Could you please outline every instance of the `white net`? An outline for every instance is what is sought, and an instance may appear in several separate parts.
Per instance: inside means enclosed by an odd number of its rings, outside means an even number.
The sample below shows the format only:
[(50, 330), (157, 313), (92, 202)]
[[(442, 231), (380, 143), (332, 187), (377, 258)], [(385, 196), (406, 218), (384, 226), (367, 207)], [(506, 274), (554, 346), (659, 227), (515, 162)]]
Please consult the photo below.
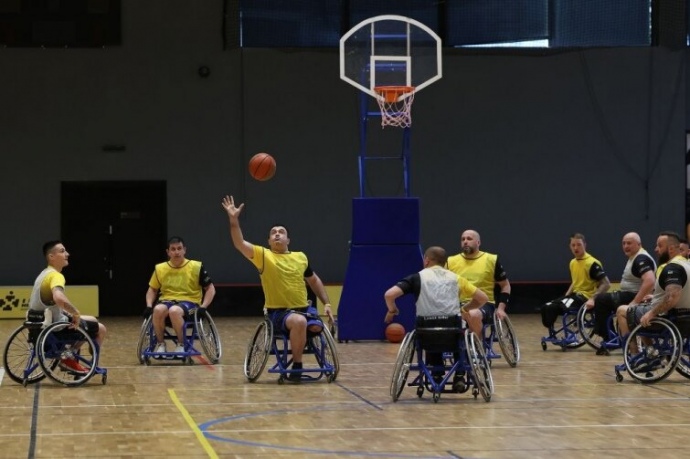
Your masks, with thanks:
[[(380, 109), (382, 121), (382, 128), (388, 126), (405, 128), (411, 126), (411, 108), (414, 97), (414, 88), (396, 89), (376, 88), (380, 95), (376, 98)], [(406, 94), (406, 97), (399, 101), (395, 100), (402, 94)]]

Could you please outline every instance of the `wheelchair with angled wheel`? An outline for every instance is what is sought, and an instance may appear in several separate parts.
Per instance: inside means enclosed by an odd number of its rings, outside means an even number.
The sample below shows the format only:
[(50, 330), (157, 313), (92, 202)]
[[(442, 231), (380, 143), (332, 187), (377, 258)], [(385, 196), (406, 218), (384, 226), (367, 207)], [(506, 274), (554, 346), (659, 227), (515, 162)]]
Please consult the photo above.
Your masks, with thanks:
[(608, 354), (608, 351), (619, 349), (623, 347), (623, 340), (619, 334), (615, 312), (611, 313), (607, 319), (607, 339), (604, 339), (594, 333), (595, 321), (595, 316), (592, 309), (587, 309), (583, 304), (578, 313), (578, 329), (581, 336), (588, 345), (596, 350), (604, 349)]
[[(508, 316), (503, 319), (498, 318), (496, 312), (494, 312), (491, 322), (483, 324), (483, 338), (486, 354), (490, 364), (493, 359), (500, 359), (502, 356), (511, 367), (515, 367), (520, 359), (520, 351), (517, 336), (514, 328)], [(494, 342), (498, 342), (502, 354), (496, 353), (493, 348)]]
[(12, 380), (25, 386), (43, 380), (46, 376), (56, 382), (70, 387), (82, 385), (96, 375), (101, 375), (103, 385), (107, 380), (107, 369), (98, 367), (99, 347), (94, 338), (98, 332), (97, 323), (95, 328), (88, 326), (88, 330), (81, 328), (74, 328), (70, 322), (56, 322), (44, 325), (42, 311), (30, 311), (26, 321), (10, 335), (3, 352), (3, 363), (6, 373)]
[(339, 361), (335, 341), (328, 326), (323, 323), (316, 313), (316, 308), (311, 306), (304, 308), (289, 309), (284, 312), (303, 314), (307, 317), (308, 326), (320, 325), (321, 330), (317, 332), (307, 331), (307, 340), (302, 356), (312, 355), (315, 362), (305, 362), (302, 369), (290, 369), (293, 362), (292, 353), (290, 347), (289, 332), (282, 330), (277, 330), (268, 310), (264, 311), (265, 317), (257, 326), (248, 345), (244, 361), (244, 374), (249, 382), (255, 382), (259, 378), (266, 366), (270, 355), (275, 356), (275, 363), (266, 371), (279, 375), (278, 383), (283, 384), (286, 380), (297, 381), (315, 381), (325, 378), (329, 383), (335, 381), (339, 372)]
[[(405, 386), (416, 387), (416, 394), (420, 399), (426, 390), (431, 393), (434, 402), (438, 402), (442, 393), (464, 393), (471, 389), (475, 400), (480, 393), (487, 403), (491, 400), (494, 388), (489, 361), (484, 350), (484, 342), (474, 333), (462, 328), (461, 316), (419, 316), (416, 320), (416, 328), (405, 335), (398, 352), (391, 380), (390, 394), (394, 402), (398, 400)], [(411, 371), (415, 376), (413, 381), (406, 383)]]
[(547, 342), (560, 347), (564, 351), (581, 347), (585, 344), (585, 339), (579, 328), (578, 319), (581, 309), (585, 307), (583, 305), (578, 308), (567, 307), (562, 311), (560, 327), (555, 326), (549, 327), (549, 335), (541, 338), (541, 345), (543, 350), (547, 351)]
[[(157, 343), (151, 315), (145, 318), (141, 326), (140, 334), (137, 346), (137, 357), (141, 364), (150, 365), (152, 360), (179, 360), (190, 365), (194, 363), (193, 358), (202, 356), (202, 351), (209, 363), (214, 364), (218, 363), (222, 355), (222, 347), (217, 328), (210, 314), (206, 308), (196, 307), (190, 313), (186, 314), (183, 327), (185, 336), (182, 343), (178, 342), (178, 338), (171, 325), (168, 317), (165, 324), (164, 337), (165, 342), (172, 342), (174, 346), (183, 345), (184, 352), (155, 352)], [(201, 351), (197, 349), (197, 341), (200, 345)]]

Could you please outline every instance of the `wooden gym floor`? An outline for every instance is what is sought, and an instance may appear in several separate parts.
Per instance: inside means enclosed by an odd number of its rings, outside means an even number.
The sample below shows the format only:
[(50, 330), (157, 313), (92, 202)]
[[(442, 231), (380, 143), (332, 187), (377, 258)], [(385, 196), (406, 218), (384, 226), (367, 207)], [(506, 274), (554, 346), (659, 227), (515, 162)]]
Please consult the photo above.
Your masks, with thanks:
[[(635, 382), (626, 374), (623, 383), (615, 382), (613, 366), (621, 361), (620, 350), (607, 357), (598, 357), (588, 346), (566, 352), (554, 347), (542, 352), (540, 341), (543, 331), (537, 315), (513, 315), (512, 320), (519, 336), (522, 359), (516, 368), (511, 368), (502, 360), (493, 361), (495, 393), (489, 404), (468, 394), (444, 394), (436, 405), (427, 393), (419, 400), (413, 388), (406, 388), (396, 404), (389, 397), (389, 383), (398, 346), (382, 342), (339, 343), (341, 371), (337, 381), (278, 385), (276, 376), (264, 372), (256, 383), (248, 383), (241, 372), (246, 344), (259, 318), (215, 318), (223, 344), (223, 356), (219, 365), (164, 363), (155, 362), (149, 367), (139, 364), (135, 353), (140, 318), (103, 318), (109, 332), (100, 363), (109, 370), (106, 386), (97, 375), (82, 387), (66, 388), (47, 380), (25, 388), (4, 377), (0, 385), (0, 458), (144, 457), (227, 458), (497, 458), (676, 458), (688, 454), (684, 439), (690, 430), (690, 381), (675, 372), (665, 381), (647, 387)], [(0, 320), (0, 341), (4, 344), (20, 320)]]

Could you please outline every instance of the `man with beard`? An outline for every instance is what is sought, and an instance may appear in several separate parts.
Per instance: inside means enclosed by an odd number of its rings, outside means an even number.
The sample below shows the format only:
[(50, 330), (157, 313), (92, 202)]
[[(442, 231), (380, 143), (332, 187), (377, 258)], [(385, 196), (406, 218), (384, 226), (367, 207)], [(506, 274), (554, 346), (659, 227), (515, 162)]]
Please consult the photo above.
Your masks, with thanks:
[[(464, 277), (487, 295), (488, 301), (479, 308), (470, 310), (466, 318), (469, 327), (477, 336), (482, 337), (483, 323), (491, 323), (495, 311), (500, 320), (506, 317), (505, 311), (510, 299), (511, 287), (505, 271), (500, 262), (497, 255), (479, 250), (481, 242), (479, 232), (469, 229), (461, 234), (461, 253), (448, 257), (447, 268), (460, 276)], [(494, 297), (494, 288), (497, 283), (501, 289), (497, 303)], [(465, 303), (473, 299), (464, 295), (460, 301)]]
[[(646, 302), (620, 306), (616, 312), (620, 336), (626, 336), (631, 329), (641, 323), (646, 326), (652, 318), (678, 306), (682, 296), (685, 296), (685, 286), (687, 282), (687, 274), (688, 268), (687, 261), (680, 253), (680, 238), (677, 233), (670, 231), (664, 231), (658, 236), (655, 251), (658, 257), (659, 265), (656, 274), (656, 281), (653, 296), (645, 298)], [(690, 304), (681, 306), (681, 308), (689, 308)]]
[(653, 291), (655, 280), (655, 271), (656, 265), (653, 259), (641, 245), (641, 238), (637, 233), (631, 232), (624, 235), (622, 242), (622, 249), (628, 259), (621, 277), (620, 290), (600, 294), (587, 300), (585, 307), (594, 310), (594, 323), (593, 332), (602, 338), (602, 345), (596, 350), (596, 355), (610, 355), (605, 343), (609, 340), (608, 322), (609, 317), (620, 306), (626, 304), (632, 305), (641, 303), (645, 297)]

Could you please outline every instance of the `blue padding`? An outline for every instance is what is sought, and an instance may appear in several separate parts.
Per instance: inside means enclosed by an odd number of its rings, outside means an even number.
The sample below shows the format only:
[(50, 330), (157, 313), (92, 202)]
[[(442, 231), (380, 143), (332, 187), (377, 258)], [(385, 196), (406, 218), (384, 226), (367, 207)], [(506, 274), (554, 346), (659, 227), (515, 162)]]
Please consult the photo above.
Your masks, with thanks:
[[(384, 292), (402, 278), (423, 268), (423, 260), (421, 246), (417, 243), (402, 245), (351, 245), (350, 256), (338, 309), (338, 340), (378, 340), (385, 339), (385, 326), (384, 319), (386, 312)], [(415, 318), (414, 296), (406, 295), (397, 301), (401, 314), (395, 319), (409, 331), (414, 328)]]
[(353, 226), (351, 243), (355, 245), (366, 244), (383, 245), (394, 244), (419, 244), (420, 239), (419, 198), (353, 198)]

